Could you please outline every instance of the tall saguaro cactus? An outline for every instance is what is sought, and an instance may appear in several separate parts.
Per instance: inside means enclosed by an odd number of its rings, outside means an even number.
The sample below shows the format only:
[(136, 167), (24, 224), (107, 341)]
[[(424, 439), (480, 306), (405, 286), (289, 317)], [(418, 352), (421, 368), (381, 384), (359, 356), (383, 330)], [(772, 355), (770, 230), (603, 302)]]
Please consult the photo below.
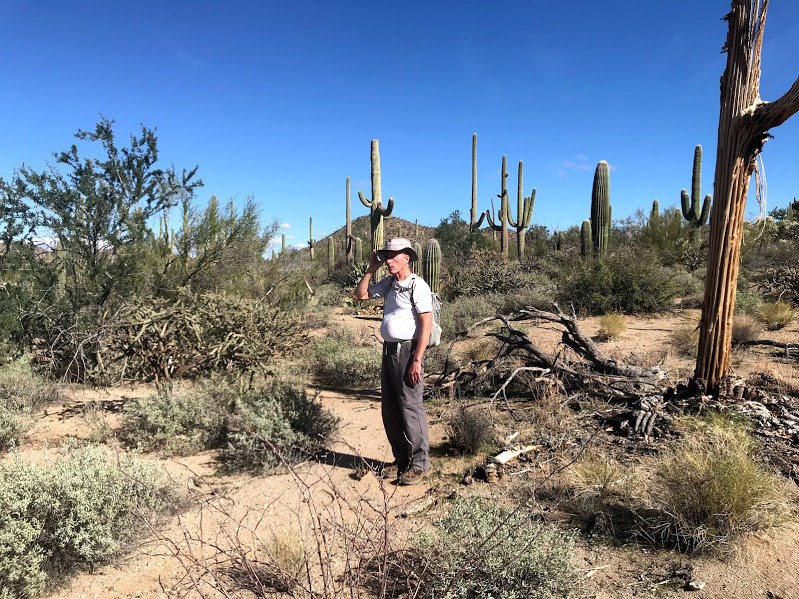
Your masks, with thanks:
[(332, 273), (335, 268), (335, 242), (332, 235), (328, 237), (328, 256), (327, 254), (328, 261), (328, 275), (333, 274)]
[[(417, 257), (422, 258), (423, 254), (421, 245), (417, 240), (413, 244), (414, 251), (416, 252)], [(418, 260), (413, 263), (413, 272), (421, 271), (421, 265)]]
[(609, 164), (605, 161), (600, 161), (596, 167), (593, 184), (591, 208), (591, 229), (594, 254), (597, 258), (602, 258), (606, 255), (609, 242), (611, 219), (611, 214), (609, 180)]
[(657, 230), (660, 225), (660, 220), (659, 203), (657, 199), (653, 199), (652, 208), (650, 214), (648, 222), (648, 226), (650, 230)]
[(495, 231), (500, 231), (500, 249), (502, 257), (508, 259), (508, 247), (509, 243), (508, 226), (508, 216), (509, 210), (507, 188), (507, 158), (503, 154), (502, 158), (501, 177), (501, 193), (497, 196), (500, 200), (500, 208), (498, 216), (498, 223), (494, 218), (490, 210), (485, 213), (487, 217), (489, 226)]
[(345, 198), (346, 204), (346, 218), (345, 241), (345, 250), (347, 263), (352, 263), (353, 259), (353, 244), (352, 227), (351, 212), (350, 189), (350, 177), (346, 177), (346, 184)]
[(439, 293), (440, 284), (441, 254), (441, 250), (440, 245), (436, 239), (431, 238), (426, 245), (424, 259), (424, 268), (423, 277), (430, 287), (432, 293)]
[(315, 241), (313, 237), (312, 217), (309, 217), (309, 239), (308, 243), (310, 252), (310, 258), (312, 261), (315, 257), (314, 246), (315, 248)]
[(355, 263), (359, 265), (363, 263), (363, 243), (361, 237), (355, 237), (354, 242), (354, 259)]
[(517, 247), (518, 259), (521, 263), (524, 257), (526, 231), (530, 226), (536, 194), (536, 188), (533, 189), (530, 197), (526, 198), (523, 197), (523, 162), (519, 160), (518, 171), (517, 196), (517, 216), (515, 220), (509, 208), (507, 215), (509, 224), (516, 229), (517, 235)]
[(471, 199), (470, 222), (470, 232), (473, 232), (479, 229), (485, 217), (485, 212), (481, 212), (478, 219), (477, 212), (477, 134), (473, 132), (472, 139), (472, 190)]
[(359, 198), (363, 205), (370, 209), (371, 241), (373, 250), (377, 250), (383, 246), (384, 233), (384, 218), (390, 216), (394, 205), (394, 199), (390, 197), (385, 208), (382, 203), (381, 176), (379, 146), (379, 140), (371, 140), (371, 184), (372, 196), (370, 200), (366, 199), (362, 191), (358, 192)]
[(681, 189), (681, 208), (683, 216), (690, 224), (697, 228), (702, 226), (707, 223), (710, 210), (711, 200), (711, 194), (706, 195), (700, 209), (701, 185), (702, 145), (696, 145), (694, 153), (692, 179), (692, 189), (690, 199), (686, 189)]

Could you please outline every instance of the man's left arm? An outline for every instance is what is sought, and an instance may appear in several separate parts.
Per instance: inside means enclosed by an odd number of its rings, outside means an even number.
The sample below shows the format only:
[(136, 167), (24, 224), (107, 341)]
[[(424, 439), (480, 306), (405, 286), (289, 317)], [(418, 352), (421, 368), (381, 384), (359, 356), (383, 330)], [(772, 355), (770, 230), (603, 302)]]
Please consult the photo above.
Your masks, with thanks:
[(408, 381), (411, 385), (415, 385), (423, 380), (422, 362), (432, 328), (432, 312), (419, 313), (420, 323), (420, 331), (412, 360), (407, 375)]

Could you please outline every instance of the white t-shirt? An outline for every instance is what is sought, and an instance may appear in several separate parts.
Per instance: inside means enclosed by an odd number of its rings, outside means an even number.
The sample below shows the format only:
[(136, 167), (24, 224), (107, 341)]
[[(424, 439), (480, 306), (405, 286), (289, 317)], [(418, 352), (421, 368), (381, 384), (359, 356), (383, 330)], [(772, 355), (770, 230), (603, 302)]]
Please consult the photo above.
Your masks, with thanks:
[[(432, 295), (428, 284), (419, 276), (414, 274), (402, 281), (397, 280), (396, 276), (391, 275), (368, 287), (369, 296), (373, 298), (385, 297), (384, 312), (380, 332), (384, 340), (390, 342), (405, 341), (417, 338), (420, 330), (420, 322), (419, 313), (432, 312)], [(411, 299), (411, 289), (413, 289), (413, 303)]]

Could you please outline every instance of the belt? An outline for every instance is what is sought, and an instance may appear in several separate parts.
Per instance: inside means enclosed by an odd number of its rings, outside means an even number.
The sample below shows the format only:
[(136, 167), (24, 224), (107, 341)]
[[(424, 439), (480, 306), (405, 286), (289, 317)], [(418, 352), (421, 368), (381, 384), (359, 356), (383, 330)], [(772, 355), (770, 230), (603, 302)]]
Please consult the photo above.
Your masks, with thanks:
[(415, 338), (410, 340), (398, 341), (393, 342), (389, 341), (384, 341), (383, 347), (384, 349), (384, 353), (387, 354), (394, 353), (398, 355), (400, 351), (403, 346), (412, 346), (416, 342)]

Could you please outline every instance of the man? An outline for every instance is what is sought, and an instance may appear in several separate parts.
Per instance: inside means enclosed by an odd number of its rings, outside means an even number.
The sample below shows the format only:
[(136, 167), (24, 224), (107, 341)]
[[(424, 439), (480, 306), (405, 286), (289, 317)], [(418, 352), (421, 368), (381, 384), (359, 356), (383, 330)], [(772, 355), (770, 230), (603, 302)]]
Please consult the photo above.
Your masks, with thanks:
[[(406, 485), (416, 484), (429, 473), (431, 468), (429, 454), (428, 425), (423, 403), (423, 359), (432, 326), (432, 296), (428, 283), (411, 272), (410, 263), (419, 259), (410, 241), (404, 238), (389, 239), (384, 248), (373, 253), (367, 271), (359, 282), (353, 295), (356, 300), (381, 297), (386, 298), (380, 332), (383, 339), (381, 374), (381, 399), (383, 424), (394, 456), (394, 464), (383, 469), (383, 476), (397, 476), (397, 484)], [(390, 274), (379, 282), (370, 284), (372, 278), (382, 263), (386, 264)]]

